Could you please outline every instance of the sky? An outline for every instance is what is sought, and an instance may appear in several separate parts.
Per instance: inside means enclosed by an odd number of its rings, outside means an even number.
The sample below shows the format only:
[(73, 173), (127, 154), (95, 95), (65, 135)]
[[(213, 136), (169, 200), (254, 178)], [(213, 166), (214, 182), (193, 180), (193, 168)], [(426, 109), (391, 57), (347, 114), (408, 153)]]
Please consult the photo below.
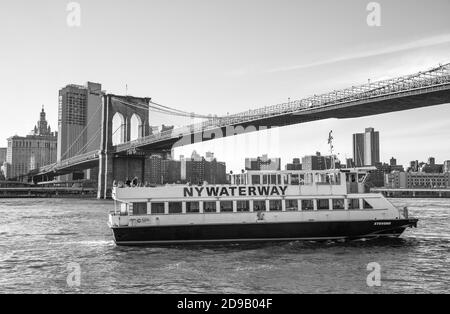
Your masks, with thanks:
[[(380, 26), (369, 26), (367, 22), (369, 1), (359, 0), (304, 0), (156, 0), (80, 0), (80, 27), (69, 27), (67, 6), (71, 1), (53, 0), (27, 1), (18, 0), (10, 1), (0, 0), (0, 109), (0, 146), (6, 146), (6, 139), (12, 135), (27, 135), (38, 120), (41, 106), (45, 106), (49, 122), (53, 129), (57, 128), (58, 90), (68, 84), (84, 84), (88, 81), (99, 82), (108, 93), (125, 94), (141, 97), (150, 97), (157, 103), (196, 113), (223, 115), (280, 103), (363, 83), (412, 73), (450, 62), (450, 0), (390, 0), (376, 1), (380, 6)], [(226, 161), (229, 171), (243, 169), (245, 157), (255, 157), (262, 154), (282, 158), (282, 164), (317, 151), (328, 153), (327, 137), (330, 130), (334, 131), (335, 151), (341, 159), (352, 157), (352, 134), (373, 126), (380, 134), (381, 160), (387, 162), (392, 156), (405, 166), (411, 160), (425, 160), (432, 155), (440, 162), (450, 159), (450, 104), (348, 120), (326, 120), (222, 139), (184, 147), (176, 150), (176, 154), (190, 155), (194, 149), (201, 153), (212, 150), (219, 160)], [(193, 122), (186, 118), (175, 118), (150, 113), (151, 125), (170, 124), (181, 125)]]

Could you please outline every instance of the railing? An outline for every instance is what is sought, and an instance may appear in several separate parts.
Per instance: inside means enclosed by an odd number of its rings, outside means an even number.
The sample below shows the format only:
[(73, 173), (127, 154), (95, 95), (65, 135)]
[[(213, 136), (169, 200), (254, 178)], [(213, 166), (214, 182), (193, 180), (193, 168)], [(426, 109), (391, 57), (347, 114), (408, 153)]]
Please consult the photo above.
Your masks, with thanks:
[(83, 162), (99, 158), (98, 151), (95, 151), (91, 152), (75, 156), (56, 163), (52, 164), (39, 168), (38, 173), (47, 173), (49, 172), (58, 170), (60, 168), (69, 167), (67, 166), (73, 165), (77, 163)]

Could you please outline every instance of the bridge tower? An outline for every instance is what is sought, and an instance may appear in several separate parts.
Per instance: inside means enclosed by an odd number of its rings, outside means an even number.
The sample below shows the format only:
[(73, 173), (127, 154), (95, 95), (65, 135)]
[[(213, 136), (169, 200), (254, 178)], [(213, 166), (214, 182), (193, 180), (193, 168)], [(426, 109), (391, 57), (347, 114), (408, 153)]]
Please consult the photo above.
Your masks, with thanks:
[[(150, 98), (141, 98), (129, 96), (121, 96), (110, 94), (105, 94), (102, 100), (102, 112), (101, 133), (99, 158), (98, 198), (107, 198), (110, 194), (114, 180), (124, 181), (128, 175), (131, 180), (135, 176), (142, 178), (144, 169), (145, 155), (130, 151), (120, 154), (115, 154), (115, 146), (150, 135), (149, 116), (149, 108)], [(132, 168), (131, 172), (127, 171)]]

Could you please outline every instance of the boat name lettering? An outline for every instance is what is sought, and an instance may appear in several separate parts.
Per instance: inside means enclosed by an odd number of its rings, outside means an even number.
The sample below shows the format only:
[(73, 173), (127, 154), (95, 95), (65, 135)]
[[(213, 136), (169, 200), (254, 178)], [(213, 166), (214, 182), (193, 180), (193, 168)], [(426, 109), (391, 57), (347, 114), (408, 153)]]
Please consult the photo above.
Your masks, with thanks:
[(212, 186), (214, 187), (184, 187), (184, 197), (212, 197), (235, 196), (285, 196), (287, 186), (234, 186), (218, 187)]

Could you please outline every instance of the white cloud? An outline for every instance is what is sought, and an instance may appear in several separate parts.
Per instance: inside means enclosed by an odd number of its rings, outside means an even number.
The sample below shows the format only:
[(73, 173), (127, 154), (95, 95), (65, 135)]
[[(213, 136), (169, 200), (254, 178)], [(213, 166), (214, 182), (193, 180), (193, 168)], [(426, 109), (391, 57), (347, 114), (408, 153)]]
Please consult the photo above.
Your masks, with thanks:
[(341, 62), (364, 58), (373, 57), (393, 53), (416, 49), (433, 46), (450, 43), (450, 33), (448, 34), (443, 34), (426, 38), (421, 39), (409, 42), (385, 47), (379, 49), (368, 51), (364, 51), (355, 53), (348, 55), (335, 57), (330, 59), (322, 60), (315, 62), (297, 65), (275, 68), (265, 71), (269, 73), (296, 70), (320, 66)]

